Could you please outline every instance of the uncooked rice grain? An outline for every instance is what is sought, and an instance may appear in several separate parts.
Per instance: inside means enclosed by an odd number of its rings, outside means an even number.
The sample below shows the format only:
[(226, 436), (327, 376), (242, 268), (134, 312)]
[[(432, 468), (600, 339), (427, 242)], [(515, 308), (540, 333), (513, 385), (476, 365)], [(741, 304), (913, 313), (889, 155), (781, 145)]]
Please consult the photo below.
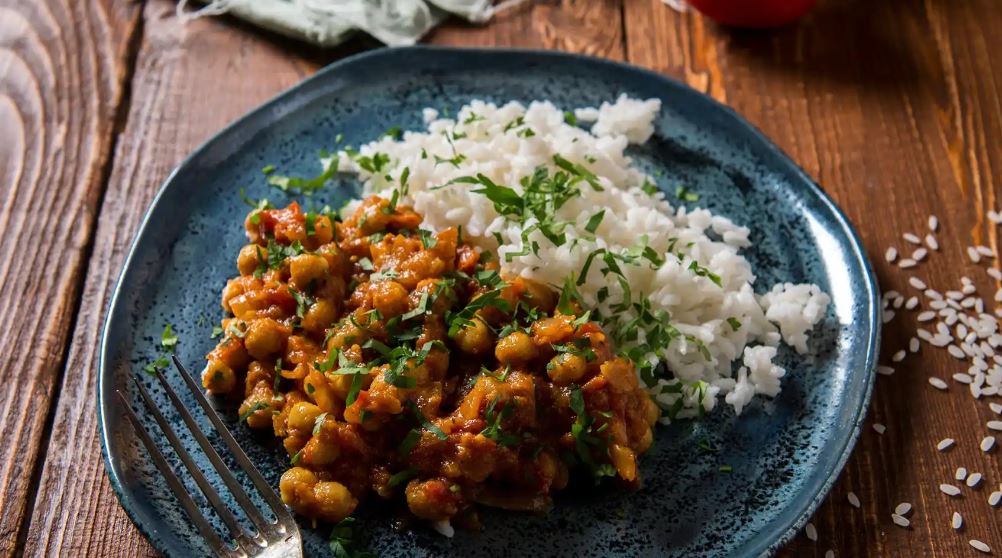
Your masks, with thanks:
[(901, 516), (905, 516), (912, 510), (912, 505), (908, 502), (902, 502), (897, 505), (894, 510), (894, 513)]
[(862, 506), (858, 497), (854, 492), (850, 491), (847, 495), (848, 502), (854, 507), (859, 508)]
[(934, 215), (930, 215), (927, 220), (928, 228), (934, 232), (938, 230), (939, 223), (938, 218)]
[(885, 259), (888, 263), (892, 263), (896, 260), (898, 253), (897, 249), (894, 247), (889, 247), (885, 253)]
[(954, 512), (951, 519), (951, 527), (956, 530), (959, 530), (963, 524), (963, 520), (961, 514), (957, 512)]
[(913, 353), (918, 352), (920, 348), (920, 340), (916, 337), (912, 337), (909, 342), (909, 351)]
[(882, 435), (886, 430), (886, 426), (880, 423), (874, 423), (872, 426), (873, 430)]
[(995, 491), (990, 494), (988, 498), (988, 502), (990, 506), (995, 507), (1002, 501), (1002, 491)]
[(991, 548), (985, 543), (979, 540), (975, 539), (971, 539), (969, 542), (970, 546), (984, 553), (991, 553)]
[(816, 528), (814, 524), (809, 522), (805, 527), (805, 533), (808, 539), (815, 542), (818, 540), (818, 536)]
[(900, 259), (899, 264), (898, 264), (900, 268), (905, 269), (916, 267), (917, 263), (914, 259), (909, 258)]
[(960, 489), (953, 485), (944, 483), (939, 485), (940, 491), (945, 494), (949, 496), (954, 497), (961, 493)]
[(937, 443), (936, 447), (938, 451), (943, 451), (951, 447), (955, 444), (955, 440), (951, 438), (946, 438)]
[(990, 247), (982, 245), (979, 245), (974, 248), (981, 256), (991, 258), (995, 258), (994, 253)]
[(933, 311), (923, 311), (917, 317), (918, 322), (927, 322), (932, 320), (936, 318), (936, 313)]
[(1002, 431), (1002, 421), (995, 420), (987, 422), (987, 427), (992, 430), (998, 431)]
[(954, 476), (955, 480), (960, 481), (964, 481), (968, 475), (968, 470), (964, 467), (959, 467), (956, 471)]
[(907, 354), (905, 350), (899, 350), (893, 355), (892, 356), (891, 360), (896, 363), (899, 362), (903, 361)]
[(996, 442), (996, 438), (993, 436), (987, 436), (982, 439), (980, 445), (980, 449), (984, 452), (988, 452), (992, 450)]
[(971, 488), (977, 486), (981, 481), (983, 477), (981, 473), (976, 472), (968, 476), (966, 480), (966, 485)]
[(927, 256), (928, 252), (926, 248), (919, 248), (914, 250), (911, 255), (911, 259), (917, 261), (921, 261)]
[(904, 307), (909, 310), (914, 310), (919, 304), (919, 299), (915, 296), (911, 296), (905, 303)]
[(909, 284), (913, 287), (920, 290), (925, 290), (927, 287), (926, 283), (917, 277), (909, 277)]
[(989, 406), (990, 409), (997, 414), (1002, 414), (1002, 404), (996, 403), (990, 403)]
[(891, 514), (891, 518), (893, 523), (901, 527), (907, 528), (910, 524), (910, 520), (898, 514)]
[(980, 262), (981, 257), (977, 250), (973, 247), (967, 247), (967, 254), (969, 258), (972, 262), (976, 264)]
[(877, 368), (877, 373), (879, 374), (888, 376), (894, 374), (894, 368), (888, 366), (880, 365)]
[(929, 249), (935, 251), (939, 251), (939, 245), (934, 235), (928, 233), (925, 237), (925, 242)]
[(916, 235), (912, 233), (905, 233), (901, 236), (904, 240), (912, 244), (918, 245), (921, 244), (921, 239)]
[(930, 377), (928, 381), (932, 386), (938, 389), (943, 390), (947, 390), (948, 388), (947, 384), (941, 379), (936, 377)]

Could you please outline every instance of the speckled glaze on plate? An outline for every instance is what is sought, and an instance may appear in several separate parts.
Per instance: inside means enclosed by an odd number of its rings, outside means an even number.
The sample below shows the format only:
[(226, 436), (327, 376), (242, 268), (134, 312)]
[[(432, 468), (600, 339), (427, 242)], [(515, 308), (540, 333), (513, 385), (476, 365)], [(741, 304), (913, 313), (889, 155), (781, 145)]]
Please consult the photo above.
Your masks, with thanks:
[[(812, 354), (800, 356), (780, 351), (787, 374), (781, 395), (769, 402), (753, 404), (738, 421), (728, 409), (697, 422), (658, 427), (655, 446), (640, 460), (644, 486), (632, 494), (605, 487), (574, 487), (560, 494), (551, 513), (541, 516), (484, 511), (485, 530), (445, 539), (418, 525), (397, 531), (399, 510), (370, 499), (358, 513), (363, 539), (379, 556), (569, 556), (757, 556), (771, 554), (801, 528), (839, 474), (857, 438), (872, 389), (879, 336), (877, 284), (854, 231), (828, 197), (776, 147), (732, 111), (684, 85), (654, 73), (622, 64), (563, 53), (514, 50), (465, 50), (417, 47), (372, 51), (336, 63), (245, 116), (200, 147), (169, 176), (141, 226), (112, 300), (101, 346), (98, 410), (106, 465), (113, 486), (129, 516), (160, 552), (180, 558), (208, 553), (125, 420), (113, 394), (120, 389), (137, 398), (127, 379), (138, 374), (167, 409), (167, 400), (140, 368), (157, 355), (160, 332), (170, 322), (181, 338), (177, 354), (197, 373), (213, 343), (208, 334), (222, 316), (218, 295), (227, 278), (236, 274), (235, 256), (245, 241), (241, 226), (246, 211), (237, 189), (284, 204), (287, 200), (265, 185), (260, 169), (270, 163), (285, 173), (315, 174), (319, 149), (332, 147), (339, 132), (348, 146), (371, 140), (390, 127), (421, 128), (421, 109), (429, 106), (453, 112), (473, 97), (497, 101), (547, 99), (565, 108), (597, 105), (622, 93), (664, 102), (652, 140), (631, 153), (670, 195), (680, 183), (701, 194), (699, 204), (749, 227), (755, 246), (745, 252), (758, 276), (758, 291), (780, 281), (815, 282), (834, 299), (826, 321), (812, 338)], [(235, 424), (234, 412), (226, 415), (238, 440), (275, 487), (288, 460), (274, 443)], [(330, 556), (326, 541), (330, 528), (303, 526), (307, 556)], [(347, 179), (306, 203), (336, 206), (358, 191)], [(197, 502), (210, 509), (192, 482), (188, 485)], [(696, 445), (704, 439), (719, 451), (701, 452)], [(184, 393), (179, 377), (168, 370), (172, 384)]]

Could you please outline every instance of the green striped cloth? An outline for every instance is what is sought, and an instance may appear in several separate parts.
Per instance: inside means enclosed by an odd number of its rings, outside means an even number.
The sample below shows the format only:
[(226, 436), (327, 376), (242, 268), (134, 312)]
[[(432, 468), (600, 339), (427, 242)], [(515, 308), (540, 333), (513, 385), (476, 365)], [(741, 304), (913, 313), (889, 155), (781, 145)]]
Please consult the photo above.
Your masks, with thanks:
[[(472, 22), (479, 23), (489, 20), (495, 12), (490, 0), (202, 0), (205, 5), (197, 9), (188, 9), (189, 0), (180, 0), (177, 8), (178, 16), (184, 21), (211, 15), (229, 14), (266, 29), (325, 47), (340, 43), (357, 30), (364, 31), (387, 45), (396, 46), (413, 44), (452, 13)], [(501, 4), (521, 3), (522, 0), (509, 0)]]

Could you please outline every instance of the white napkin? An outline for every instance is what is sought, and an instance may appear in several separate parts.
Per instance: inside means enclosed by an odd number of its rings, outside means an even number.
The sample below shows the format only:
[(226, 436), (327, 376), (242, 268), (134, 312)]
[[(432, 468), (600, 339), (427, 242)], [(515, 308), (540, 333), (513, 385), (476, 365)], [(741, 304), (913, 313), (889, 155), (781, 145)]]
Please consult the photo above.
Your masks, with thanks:
[[(496, 13), (490, 0), (202, 0), (206, 5), (195, 11), (186, 10), (189, 0), (180, 0), (177, 6), (178, 17), (185, 21), (200, 17), (227, 13), (263, 28), (325, 47), (335, 45), (343, 41), (355, 30), (361, 30), (390, 46), (410, 45), (416, 42), (451, 13), (475, 23), (486, 22)], [(526, 0), (508, 0), (505, 4), (521, 3)]]

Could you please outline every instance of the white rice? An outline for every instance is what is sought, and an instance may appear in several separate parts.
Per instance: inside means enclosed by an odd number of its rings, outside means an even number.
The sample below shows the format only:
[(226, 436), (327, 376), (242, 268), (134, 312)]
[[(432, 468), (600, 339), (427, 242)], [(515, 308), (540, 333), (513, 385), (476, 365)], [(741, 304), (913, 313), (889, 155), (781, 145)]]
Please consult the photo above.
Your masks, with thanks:
[(886, 426), (880, 423), (874, 423), (872, 426), (873, 430), (875, 431), (879, 434), (884, 434), (886, 430)]
[(955, 444), (955, 440), (951, 438), (946, 438), (937, 443), (936, 449), (940, 451), (944, 451), (951, 447)]
[(885, 260), (890, 263), (892, 263), (896, 260), (898, 253), (897, 249), (893, 247), (889, 247), (885, 253)]
[(809, 522), (805, 527), (805, 533), (808, 539), (815, 542), (818, 540), (818, 536), (816, 528), (814, 524)]
[(895, 524), (901, 527), (906, 528), (910, 526), (910, 520), (896, 513), (891, 515), (892, 521)]
[(951, 519), (951, 527), (956, 530), (958, 530), (962, 527), (963, 523), (963, 518), (959, 512), (954, 512)]
[[(781, 341), (806, 354), (809, 331), (825, 316), (830, 298), (815, 285), (781, 283), (758, 295), (754, 292), (755, 274), (740, 251), (750, 246), (749, 229), (701, 208), (674, 207), (662, 193), (648, 194), (641, 187), (652, 179), (636, 169), (624, 151), (628, 145), (645, 142), (653, 133), (653, 122), (660, 108), (659, 100), (635, 100), (622, 95), (614, 103), (574, 111), (579, 122), (594, 122), (590, 130), (565, 123), (565, 113), (548, 102), (493, 104), (475, 100), (460, 109), (455, 119), (441, 117), (434, 109), (425, 109), (426, 131), (407, 131), (398, 139), (387, 136), (360, 147), (355, 156), (343, 150), (337, 154), (341, 171), (358, 173), (364, 181), (364, 191), (389, 197), (406, 168), (409, 178), (401, 199), (425, 217), (423, 226), (435, 230), (461, 226), (464, 238), (484, 250), (497, 250), (503, 272), (560, 287), (569, 276), (582, 283), (577, 287), (586, 305), (598, 312), (610, 333), (636, 317), (634, 308), (618, 313), (611, 308), (627, 297), (617, 278), (596, 258), (584, 277), (579, 276), (589, 255), (599, 249), (620, 254), (650, 246), (663, 262), (619, 263), (634, 300), (647, 299), (653, 312), (666, 311), (681, 335), (663, 349), (663, 360), (673, 377), (659, 380), (650, 390), (663, 409), (676, 408), (679, 419), (697, 415), (697, 407), (710, 412), (721, 397), (739, 414), (758, 395), (777, 396), (785, 370), (773, 363)], [(553, 216), (565, 224), (566, 243), (557, 246), (537, 229), (522, 235), (535, 222), (505, 218), (485, 195), (473, 192), (481, 186), (449, 181), (480, 174), (523, 195), (522, 182), (543, 166), (555, 174), (557, 155), (595, 174), (601, 192), (582, 181), (579, 195), (568, 199)], [(374, 174), (357, 165), (356, 156), (372, 156), (377, 153), (388, 155), (390, 162)], [(585, 228), (601, 209), (605, 212), (593, 234)], [(659, 359), (652, 351), (640, 360), (654, 365)], [(642, 330), (637, 344), (645, 342)], [(709, 275), (719, 277), (719, 287)]]
[(989, 495), (988, 502), (990, 506), (994, 507), (998, 505), (1002, 499), (1002, 491), (994, 491)]
[(973, 473), (967, 477), (966, 481), (966, 485), (971, 488), (976, 487), (981, 481), (983, 477), (981, 473)]
[(912, 509), (912, 505), (908, 502), (902, 502), (896, 506), (894, 510), (894, 514), (902, 516), (906, 516)]

